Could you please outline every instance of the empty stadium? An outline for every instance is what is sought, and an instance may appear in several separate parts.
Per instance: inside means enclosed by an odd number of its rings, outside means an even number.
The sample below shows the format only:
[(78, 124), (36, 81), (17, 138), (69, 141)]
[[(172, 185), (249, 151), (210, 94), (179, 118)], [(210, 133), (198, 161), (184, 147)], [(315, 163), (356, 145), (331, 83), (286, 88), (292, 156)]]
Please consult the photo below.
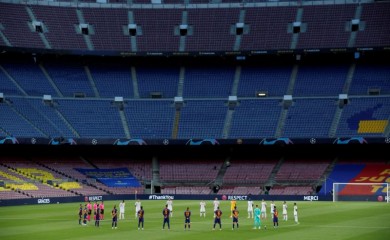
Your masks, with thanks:
[[(0, 139), (2, 155), (0, 159), (0, 197), (2, 205), (34, 203), (41, 198), (50, 198), (65, 202), (79, 201), (89, 196), (103, 196), (106, 200), (117, 199), (137, 193), (146, 198), (150, 194), (167, 194), (197, 198), (227, 195), (236, 196), (252, 196), (257, 199), (281, 196), (299, 200), (304, 196), (317, 196), (325, 200), (332, 200), (331, 185), (333, 181), (356, 181), (358, 175), (375, 178), (388, 168), (389, 160), (385, 153), (390, 141), (390, 66), (388, 62), (390, 42), (390, 5), (388, 1), (250, 1), (162, 1), (4, 1), (0, 3)], [(89, 171), (112, 174), (112, 179), (105, 181)], [(363, 193), (373, 200), (385, 192)]]

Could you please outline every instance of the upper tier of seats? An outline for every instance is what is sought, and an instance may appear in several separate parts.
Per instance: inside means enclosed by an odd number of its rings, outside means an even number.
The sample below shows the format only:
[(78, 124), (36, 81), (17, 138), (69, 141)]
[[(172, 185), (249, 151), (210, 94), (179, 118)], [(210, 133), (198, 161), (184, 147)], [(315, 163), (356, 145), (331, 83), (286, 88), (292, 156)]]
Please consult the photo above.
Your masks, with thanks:
[[(310, 49), (385, 47), (390, 46), (390, 36), (388, 28), (390, 21), (389, 15), (390, 3), (386, 2), (340, 4), (313, 4), (270, 6), (244, 7), (238, 6), (187, 8), (167, 6), (163, 8), (128, 8), (122, 7), (110, 8), (97, 6), (93, 7), (52, 6), (43, 4), (33, 5), (1, 3), (0, 28), (1, 33), (0, 46), (45, 49), (122, 52), (128, 53), (165, 52), (213, 52)], [(40, 28), (37, 32), (37, 21)], [(179, 28), (186, 29), (183, 33)], [(141, 3), (151, 3), (147, 0)]]

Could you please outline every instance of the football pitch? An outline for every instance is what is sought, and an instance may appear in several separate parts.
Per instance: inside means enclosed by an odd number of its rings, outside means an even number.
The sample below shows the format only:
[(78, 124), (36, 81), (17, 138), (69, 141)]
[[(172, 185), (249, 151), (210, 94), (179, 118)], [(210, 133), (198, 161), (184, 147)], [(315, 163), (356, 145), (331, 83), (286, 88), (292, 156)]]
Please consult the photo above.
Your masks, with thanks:
[[(134, 200), (125, 200), (126, 205), (125, 220), (118, 220), (118, 229), (112, 229), (110, 212), (114, 205), (118, 206), (120, 201), (105, 201), (105, 219), (100, 223), (100, 227), (95, 227), (93, 218), (86, 226), (78, 225), (78, 213), (79, 203), (16, 206), (8, 207), (0, 207), (0, 240), (10, 239), (15, 240), (21, 239), (28, 240), (37, 239), (41, 240), (50, 239), (58, 240), (63, 239), (119, 239), (170, 240), (174, 239), (197, 240), (228, 240), (232, 239), (243, 240), (267, 239), (332, 240), (355, 240), (359, 239), (380, 240), (390, 239), (390, 204), (381, 202), (298, 202), (299, 224), (294, 224), (293, 213), (293, 203), (288, 201), (288, 221), (283, 221), (282, 212), (282, 202), (275, 202), (279, 212), (279, 227), (274, 229), (269, 213), (269, 201), (267, 212), (267, 219), (262, 221), (262, 229), (253, 230), (253, 219), (247, 219), (247, 201), (238, 201), (237, 205), (240, 212), (239, 223), (239, 229), (232, 230), (232, 220), (230, 216), (230, 201), (221, 201), (220, 207), (223, 212), (222, 221), (222, 232), (217, 226), (215, 231), (212, 230), (213, 224), (212, 200), (207, 201), (205, 218), (199, 216), (199, 201), (185, 201), (173, 200), (173, 214), (170, 231), (162, 229), (162, 210), (165, 205), (165, 201), (155, 200), (143, 200), (142, 205), (145, 211), (145, 225), (144, 230), (138, 230), (137, 226), (138, 222), (135, 216)], [(190, 231), (184, 231), (184, 211), (188, 205), (192, 213)], [(254, 203), (260, 205), (259, 200)], [(265, 224), (268, 229), (263, 229)]]

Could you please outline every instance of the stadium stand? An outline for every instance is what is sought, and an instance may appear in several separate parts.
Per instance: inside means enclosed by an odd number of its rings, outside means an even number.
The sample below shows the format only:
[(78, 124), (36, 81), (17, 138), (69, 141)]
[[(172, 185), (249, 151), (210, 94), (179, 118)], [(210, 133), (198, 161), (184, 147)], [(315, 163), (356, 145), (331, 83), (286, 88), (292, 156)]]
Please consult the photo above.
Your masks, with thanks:
[(224, 122), (227, 110), (227, 106), (225, 104), (226, 101), (218, 100), (211, 101), (207, 100), (196, 100), (192, 101), (188, 101), (181, 111), (181, 116), (179, 122), (178, 138), (188, 139), (193, 138), (221, 138), (222, 135)]
[(206, 159), (188, 160), (184, 162), (176, 161), (169, 159), (159, 159), (160, 173), (160, 180), (163, 182), (174, 182), (181, 183), (189, 182), (194, 184), (199, 183), (207, 184), (215, 180), (223, 161), (219, 161), (211, 159)]
[(357, 5), (339, 5), (336, 12), (332, 5), (323, 5), (321, 6), (313, 6), (307, 9), (305, 7), (302, 17), (302, 23), (307, 24), (307, 31), (299, 34), (299, 40), (296, 48), (302, 48), (303, 46), (306, 48), (333, 48), (341, 46), (348, 46), (348, 41), (352, 32), (344, 26), (354, 18)]
[(269, 7), (265, 8), (248, 8), (245, 15), (245, 22), (250, 28), (250, 34), (244, 35), (242, 39), (241, 50), (254, 50), (277, 49), (289, 49), (292, 36), (287, 31), (288, 24), (294, 21), (296, 17), (297, 11), (296, 7)]
[[(319, 64), (302, 64), (297, 71), (297, 77), (292, 88), (297, 95), (292, 104), (286, 111), (287, 116), (283, 121), (279, 122), (284, 110), (280, 97), (286, 93), (291, 83), (288, 76), (294, 71), (289, 67), (277, 67), (266, 70), (254, 67), (252, 63), (242, 68), (239, 81), (234, 82), (234, 67), (219, 67), (204, 69), (199, 66), (184, 68), (186, 73), (183, 84), (184, 105), (179, 112), (174, 108), (173, 97), (178, 90), (180, 74), (177, 68), (168, 68), (152, 67), (153, 71), (147, 72), (147, 65), (134, 66), (138, 84), (133, 84), (131, 66), (124, 63), (118, 65), (110, 64), (103, 66), (94, 61), (84, 64), (90, 71), (92, 78), (88, 79), (86, 71), (81, 63), (63, 64), (64, 59), (58, 60), (43, 59), (41, 63), (47, 71), (52, 82), (47, 79), (41, 69), (33, 62), (22, 56), (19, 60), (11, 59), (11, 63), (1, 64), (14, 81), (10, 80), (5, 74), (0, 74), (0, 81), (4, 84), (3, 93), (7, 96), (6, 101), (0, 104), (4, 119), (2, 128), (5, 133), (18, 137), (26, 136), (31, 137), (103, 137), (168, 138), (174, 136), (173, 131), (177, 128), (177, 138), (229, 138), (274, 137), (278, 131), (291, 137), (328, 137), (337, 117), (339, 118), (336, 136), (355, 136), (362, 133), (366, 136), (380, 136), (384, 134), (388, 119), (386, 115), (388, 84), (388, 65), (359, 62), (348, 86), (347, 82), (347, 65), (326, 65), (326, 69)], [(349, 91), (349, 102), (340, 110), (340, 115), (336, 115), (340, 108), (338, 94), (342, 92), (347, 84)], [(228, 110), (227, 97), (236, 89), (240, 99), (234, 110)], [(124, 108), (121, 109), (112, 102), (117, 95), (125, 97)], [(45, 105), (42, 99), (42, 94), (53, 94), (53, 102)], [(254, 94), (258, 91), (267, 92), (268, 96), (264, 98), (257, 98)], [(152, 99), (151, 92), (162, 93), (162, 99)], [(116, 76), (118, 82), (114, 86), (107, 81)], [(28, 79), (40, 79), (36, 85), (30, 84)], [(325, 88), (320, 85), (325, 81), (334, 83)], [(321, 78), (315, 78), (318, 71), (323, 73)], [(278, 85), (274, 85), (275, 79), (281, 79)], [(136, 91), (141, 99), (134, 98)], [(363, 129), (357, 128), (360, 121)], [(33, 91), (35, 85), (40, 91)], [(371, 94), (369, 89), (378, 91)], [(257, 76), (264, 80), (257, 81)], [(14, 123), (22, 125), (18, 128)], [(66, 99), (57, 94), (63, 94)], [(121, 116), (122, 110), (125, 117)]]
[(275, 176), (275, 183), (282, 183), (286, 182), (291, 183), (297, 183), (301, 182), (310, 183), (316, 183), (324, 173), (330, 163), (330, 162), (326, 161), (322, 162), (312, 162), (308, 165), (305, 160), (290, 159), (286, 159), (282, 164), (278, 170)]
[[(197, 0), (167, 0), (158, 5), (152, 5), (150, 0), (115, 0), (106, 5), (90, 0), (79, 2), (66, 0), (51, 2), (0, 2), (0, 102), (0, 145), (17, 144), (17, 138), (28, 139), (28, 143), (35, 144), (38, 139), (50, 139), (62, 144), (61, 139), (72, 138), (98, 144), (100, 140), (116, 139), (117, 145), (147, 144), (143, 139), (159, 141), (164, 146), (179, 140), (194, 145), (217, 144), (219, 139), (230, 141), (234, 147), (248, 140), (255, 146), (264, 144), (269, 137), (271, 144), (277, 145), (277, 139), (308, 139), (313, 146), (324, 138), (338, 144), (367, 143), (366, 137), (380, 138), (387, 143), (390, 130), (388, 122), (390, 118), (390, 65), (375, 55), (381, 52), (388, 59), (387, 49), (390, 45), (390, 4), (386, 2), (350, 2), (343, 4), (325, 1), (307, 2), (281, 2), (225, 0), (221, 1)], [(346, 163), (336, 158), (323, 160), (318, 155), (308, 159), (282, 157), (247, 159), (241, 156), (235, 158), (226, 166), (227, 155), (233, 154), (233, 147), (224, 150), (223, 157), (193, 156), (188, 152), (179, 158), (174, 151), (154, 149), (141, 157), (133, 157), (133, 149), (129, 145), (128, 156), (97, 156), (105, 150), (96, 150), (96, 156), (73, 153), (63, 157), (58, 151), (51, 156), (14, 151), (15, 157), (0, 157), (0, 164), (0, 200), (4, 199), (104, 195), (115, 195), (159, 192), (160, 187), (162, 194), (307, 195), (315, 194), (322, 184), (321, 193), (326, 195), (331, 187), (329, 180), (349, 181), (363, 170), (370, 174), (380, 164), (365, 161)], [(118, 187), (103, 182), (96, 176), (88, 176), (87, 171), (114, 171), (121, 168), (126, 169), (142, 186)], [(228, 96), (238, 96), (233, 107), (228, 100)], [(181, 106), (176, 104), (173, 97), (184, 97)], [(286, 95), (293, 99), (287, 104), (284, 99)], [(283, 143), (282, 154), (289, 154)], [(43, 95), (49, 95), (52, 100), (43, 100)], [(345, 94), (348, 99), (340, 100), (340, 94)], [(118, 101), (114, 97), (124, 97)]]
[(179, 49), (179, 36), (174, 35), (175, 26), (180, 25), (182, 16), (182, 12), (175, 9), (164, 9), (164, 11), (155, 11), (152, 9), (140, 9), (135, 11), (134, 12), (134, 20), (136, 24), (142, 26), (142, 35), (137, 36), (137, 47), (139, 51), (148, 51), (152, 49), (160, 49), (161, 52), (178, 51)]
[[(277, 49), (314, 49), (356, 47), (368, 47), (388, 46), (390, 39), (387, 34), (381, 34), (381, 29), (386, 29), (389, 18), (386, 14), (390, 6), (388, 2), (337, 4), (337, 8), (332, 4), (318, 1), (318, 4), (296, 5), (286, 6), (281, 3), (277, 6), (261, 5), (240, 9), (238, 5), (229, 5), (213, 8), (206, 7), (182, 9), (174, 6), (164, 7), (163, 12), (158, 8), (135, 8), (129, 11), (125, 8), (114, 7), (110, 8), (90, 7), (78, 8), (70, 3), (61, 7), (47, 6), (43, 3), (29, 5), (1, 3), (5, 13), (0, 17), (0, 21), (3, 25), (3, 32), (8, 41), (6, 45), (29, 48), (82, 50), (91, 51), (95, 50), (125, 52), (174, 52), (245, 51)], [(128, 24), (135, 24), (137, 31), (135, 37), (129, 34)], [(42, 31), (38, 32), (34, 29), (33, 20), (43, 23)], [(244, 24), (243, 33), (238, 35), (236, 31), (236, 23), (240, 22)], [(83, 34), (79, 24), (88, 24), (89, 34)], [(180, 25), (187, 25), (187, 35), (180, 35)], [(352, 29), (352, 20), (359, 20), (357, 32)], [(300, 28), (299, 32), (294, 32), (294, 26), (297, 22)], [(14, 13), (18, 13), (18, 20), (12, 17)], [(20, 20), (25, 23), (20, 25)], [(147, 4), (151, 2), (142, 2)]]
[[(44, 49), (45, 46), (40, 37), (38, 33), (33, 30), (33, 26), (31, 25), (31, 21), (25, 6), (22, 5), (1, 3), (2, 13), (0, 17), (0, 21), (5, 27), (2, 31), (7, 37), (8, 41), (14, 46), (23, 47)], [(18, 16), (17, 18), (14, 16)]]
[(292, 65), (276, 65), (272, 64), (262, 63), (260, 66), (260, 64), (252, 66), (248, 64), (243, 66), (242, 67), (239, 85), (238, 84), (237, 96), (242, 97), (254, 97), (257, 92), (265, 92), (269, 97), (278, 96), (282, 96), (287, 93), (288, 86), (292, 69)]
[[(138, 187), (137, 188), (117, 187), (110, 187), (97, 180), (78, 171), (77, 169), (94, 169), (98, 165), (103, 166), (110, 165), (106, 167), (113, 168), (118, 167), (112, 161), (108, 162), (106, 158), (104, 161), (99, 160), (95, 160), (96, 162), (92, 163), (84, 158), (80, 159), (67, 157), (65, 158), (58, 158), (54, 159), (48, 158), (40, 158), (35, 160), (49, 169), (59, 172), (62, 176), (76, 180), (76, 182), (80, 184), (78, 188), (74, 191), (83, 195), (98, 194), (96, 195), (107, 194), (133, 194), (137, 191), (139, 192), (143, 192), (143, 189)], [(68, 182), (63, 182), (64, 185), (69, 184)], [(65, 185), (61, 187), (66, 188)], [(105, 163), (105, 165), (101, 165)]]
[(390, 7), (390, 2), (375, 2), (372, 4), (368, 4), (363, 6), (363, 10), (360, 17), (361, 21), (366, 23), (364, 31), (359, 31), (357, 35), (355, 45), (358, 47), (366, 47), (370, 45), (377, 46), (385, 45), (389, 42), (390, 38), (389, 29), (386, 23), (390, 20), (390, 16), (386, 13)]
[(272, 195), (309, 195), (313, 194), (313, 190), (312, 187), (308, 186), (274, 186), (270, 189), (269, 194)]
[(286, 121), (285, 122), (283, 136), (311, 137), (314, 131), (318, 137), (328, 137), (333, 118), (337, 107), (335, 99), (311, 99), (310, 101), (302, 99), (297, 99), (292, 107), (290, 107), (288, 112)]
[(131, 47), (130, 35), (123, 35), (127, 30), (128, 17), (128, 13), (120, 9), (99, 8), (97, 9), (83, 8), (83, 15), (86, 23), (90, 24), (93, 28), (94, 34), (90, 35), (95, 50), (106, 50), (128, 51)]
[[(83, 101), (65, 100), (58, 100), (58, 109), (77, 132), (80, 137), (96, 137), (105, 138), (114, 136), (125, 137), (123, 129), (121, 129), (121, 123), (118, 110), (115, 106), (113, 106), (107, 101), (103, 101), (87, 100)], [(103, 112), (106, 114), (101, 114)]]
[(82, 65), (77, 63), (51, 62), (45, 62), (44, 66), (48, 73), (51, 77), (53, 81), (65, 97), (74, 97), (78, 93), (82, 94), (86, 97), (94, 97), (95, 95), (90, 84), (89, 83), (87, 75), (84, 70)]
[(141, 98), (149, 98), (153, 97), (152, 94), (156, 94), (156, 98), (160, 98), (159, 94), (161, 94), (161, 98), (167, 98), (172, 99), (178, 95), (179, 71), (179, 67), (166, 66), (156, 67), (155, 71), (150, 71), (149, 67), (136, 67), (137, 82), (138, 86), (138, 91)]
[(136, 138), (170, 138), (171, 136), (175, 109), (171, 101), (128, 101), (124, 113), (126, 116), (131, 137)]
[(368, 95), (372, 94), (376, 95), (381, 94), (386, 95), (390, 93), (390, 87), (389, 78), (390, 74), (389, 65), (385, 63), (381, 63), (371, 64), (366, 62), (364, 63), (357, 64), (353, 79), (349, 90), (349, 94), (354, 95)]
[(178, 187), (173, 187), (167, 186), (169, 187), (164, 187), (161, 189), (161, 193), (164, 194), (210, 194), (211, 192), (210, 188), (208, 187), (196, 187), (192, 186)]
[(242, 195), (257, 195), (262, 194), (262, 188), (260, 187), (222, 187), (218, 192), (219, 194)]
[(207, 68), (201, 67), (190, 67), (186, 68), (186, 73), (183, 91), (183, 97), (190, 98), (216, 98), (221, 97), (227, 99), (228, 96), (232, 95), (231, 92), (234, 76), (234, 67), (223, 67)]
[[(23, 89), (23, 93), (30, 96), (42, 96), (46, 94), (49, 94), (53, 96), (57, 96), (56, 92), (39, 67), (39, 65), (34, 62), (33, 58), (27, 59), (19, 59), (14, 62), (10, 59), (2, 62), (1, 65), (9, 75), (17, 84), (16, 86), (20, 86), (20, 89)], [(4, 81), (4, 85), (6, 82), (10, 82), (10, 79)], [(4, 92), (8, 93), (7, 91)]]
[[(338, 94), (343, 92), (343, 88), (346, 80), (349, 66), (345, 64), (341, 63), (331, 65), (327, 65), (326, 63), (304, 63), (300, 64), (294, 88), (293, 96), (300, 97), (319, 96), (337, 96)], [(322, 84), (327, 81), (326, 85)]]
[[(62, 7), (58, 7), (31, 5), (31, 8), (36, 16), (36, 18), (44, 23), (48, 30), (45, 34), (53, 49), (87, 49), (87, 45), (84, 40), (83, 35), (77, 34), (76, 30), (79, 23), (76, 10), (74, 8)], [(23, 34), (23, 32), (19, 32), (18, 34)], [(22, 9), (18, 10), (22, 12)]]
[(231, 138), (242, 138), (245, 136), (249, 138), (268, 137), (273, 137), (277, 128), (277, 121), (275, 121), (279, 116), (281, 111), (280, 100), (268, 99), (263, 100), (241, 100), (240, 105), (235, 108), (235, 112), (232, 119), (232, 123), (229, 136)]
[(188, 24), (193, 26), (193, 35), (188, 36), (186, 47), (186, 51), (207, 51), (211, 49), (214, 51), (234, 51), (235, 35), (231, 33), (231, 28), (234, 27), (239, 17), (239, 9), (224, 8), (218, 9), (206, 9), (203, 11), (198, 11), (198, 9), (188, 9)]
[(362, 136), (379, 136), (383, 135), (385, 128), (388, 123), (389, 104), (390, 100), (387, 98), (357, 98), (351, 100), (349, 104), (344, 108), (340, 121), (337, 132), (338, 135), (343, 136), (355, 136), (358, 134)]
[(268, 181), (272, 171), (278, 161), (272, 160), (241, 160), (241, 159), (237, 161), (231, 161), (231, 165), (227, 168), (223, 178), (224, 185), (233, 185), (237, 184), (242, 185), (247, 185), (257, 184), (262, 186)]
[[(377, 183), (384, 182), (388, 175), (387, 171), (389, 167), (389, 162), (385, 159), (355, 157), (357, 158), (344, 158), (339, 159), (332, 170), (329, 174), (328, 178), (324, 181), (321, 189), (318, 194), (325, 195), (332, 191), (334, 182), (343, 183)], [(382, 191), (382, 189), (375, 189), (378, 191)]]
[[(55, 173), (51, 173), (28, 161), (24, 161), (23, 159), (3, 159), (1, 169), (2, 167), (1, 177), (2, 175), (2, 180), (6, 181), (6, 187), (7, 187), (24, 195), (24, 197), (57, 197), (76, 196), (75, 192), (66, 191), (57, 187), (48, 184), (46, 180), (54, 180), (55, 177), (61, 177), (58, 175), (52, 175)], [(10, 195), (13, 196), (15, 194), (10, 192)], [(9, 198), (10, 196), (5, 196), (5, 198)]]

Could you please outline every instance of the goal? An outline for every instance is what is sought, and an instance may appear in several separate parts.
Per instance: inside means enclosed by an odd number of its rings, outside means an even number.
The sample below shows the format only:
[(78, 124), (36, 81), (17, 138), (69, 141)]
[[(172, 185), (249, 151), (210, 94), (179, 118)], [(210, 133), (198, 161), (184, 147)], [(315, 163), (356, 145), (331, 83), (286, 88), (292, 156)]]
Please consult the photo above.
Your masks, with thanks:
[(374, 201), (385, 202), (389, 203), (390, 199), (389, 198), (389, 183), (333, 183), (333, 202), (340, 201)]

